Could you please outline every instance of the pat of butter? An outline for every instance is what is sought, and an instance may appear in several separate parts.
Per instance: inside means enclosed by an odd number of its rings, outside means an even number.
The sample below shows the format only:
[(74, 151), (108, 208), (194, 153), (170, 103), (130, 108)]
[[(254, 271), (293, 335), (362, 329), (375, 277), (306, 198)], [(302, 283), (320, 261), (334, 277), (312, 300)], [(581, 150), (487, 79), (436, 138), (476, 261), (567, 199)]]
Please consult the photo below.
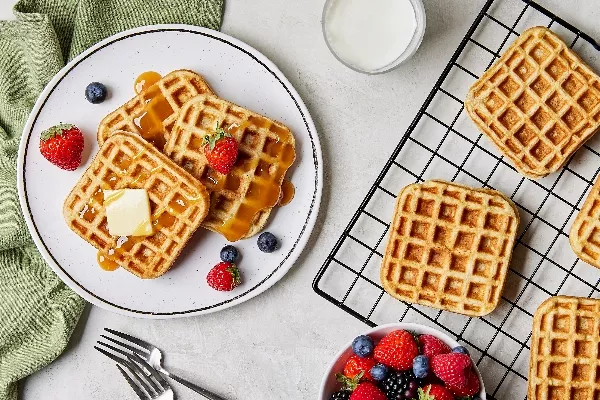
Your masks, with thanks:
[(119, 190), (104, 190), (104, 206), (106, 211), (109, 233), (114, 236), (146, 236), (151, 235), (153, 231), (151, 222), (150, 207), (147, 190), (143, 189), (121, 189)]

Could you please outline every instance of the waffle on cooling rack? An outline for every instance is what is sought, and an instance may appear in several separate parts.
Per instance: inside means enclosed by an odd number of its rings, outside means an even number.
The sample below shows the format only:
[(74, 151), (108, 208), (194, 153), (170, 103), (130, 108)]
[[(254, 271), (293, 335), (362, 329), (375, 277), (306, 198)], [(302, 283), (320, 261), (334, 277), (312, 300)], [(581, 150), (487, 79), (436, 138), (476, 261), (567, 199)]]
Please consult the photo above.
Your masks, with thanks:
[(595, 299), (560, 296), (550, 298), (540, 305), (534, 316), (532, 332), (528, 386), (528, 400), (587, 400), (598, 399), (600, 394), (600, 359), (598, 355), (600, 343), (600, 301)]
[(545, 176), (561, 168), (579, 147), (583, 145), (600, 127), (600, 79), (556, 34), (544, 27), (535, 27), (524, 31), (521, 35), (495, 63), (471, 88), (465, 101), (465, 107), (470, 117), (484, 134), (489, 137), (505, 156), (509, 158), (523, 175), (535, 179)]
[[(188, 240), (208, 213), (209, 205), (209, 195), (204, 186), (173, 162), (137, 135), (125, 132), (117, 132), (107, 139), (92, 162), (65, 201), (63, 211), (66, 222), (72, 230), (100, 251), (107, 257), (132, 273), (142, 278), (155, 278), (165, 273), (173, 264)], [(124, 188), (146, 189), (150, 201), (154, 233), (150, 236), (140, 237), (118, 238), (109, 234), (105, 212), (103, 190)]]
[[(231, 242), (254, 235), (262, 229), (270, 214), (272, 207), (276, 205), (280, 195), (282, 182), (288, 169), (295, 160), (295, 141), (293, 135), (286, 126), (212, 95), (200, 95), (187, 102), (181, 111), (163, 152), (203, 183), (211, 193), (210, 213), (201, 225), (211, 230), (221, 233)], [(233, 136), (239, 142), (239, 154), (236, 164), (228, 175), (221, 174), (210, 168), (205, 157), (203, 139), (207, 135), (213, 134), (217, 125)]]
[(381, 269), (381, 279), (384, 289), (392, 296), (401, 300), (472, 316), (481, 316), (492, 312), (499, 302), (510, 260), (519, 222), (519, 215), (513, 203), (498, 191), (474, 188), (436, 180), (407, 186), (399, 194)]
[(590, 191), (570, 230), (569, 239), (571, 247), (577, 256), (582, 260), (600, 269), (600, 178), (599, 176)]
[[(212, 90), (201, 76), (192, 71), (186, 70), (176, 70), (163, 77), (155, 84), (145, 89), (122, 106), (105, 117), (100, 123), (97, 134), (98, 143), (102, 145), (113, 132), (120, 130), (139, 134), (147, 140), (154, 143), (161, 150), (165, 141), (175, 122), (178, 112), (185, 103), (194, 96), (201, 94), (213, 94)], [(156, 126), (160, 127), (157, 131)]]

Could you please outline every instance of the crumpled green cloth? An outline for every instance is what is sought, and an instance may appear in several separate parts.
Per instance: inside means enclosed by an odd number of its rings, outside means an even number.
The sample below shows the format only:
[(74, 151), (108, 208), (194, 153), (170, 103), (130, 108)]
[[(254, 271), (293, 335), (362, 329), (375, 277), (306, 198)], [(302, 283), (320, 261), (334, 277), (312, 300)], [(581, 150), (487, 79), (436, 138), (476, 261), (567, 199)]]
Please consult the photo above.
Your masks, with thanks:
[(183, 23), (219, 29), (222, 19), (224, 0), (20, 0), (14, 9), (17, 21), (0, 21), (0, 400), (15, 400), (17, 396), (17, 382), (53, 361), (64, 349), (84, 307), (84, 301), (68, 288), (62, 282), (45, 263), (33, 244), (24, 222), (18, 200), (16, 185), (16, 169), (17, 151), (24, 124), (39, 94), (50, 79), (71, 59), (90, 46), (107, 37), (124, 30), (140, 26), (162, 23)]

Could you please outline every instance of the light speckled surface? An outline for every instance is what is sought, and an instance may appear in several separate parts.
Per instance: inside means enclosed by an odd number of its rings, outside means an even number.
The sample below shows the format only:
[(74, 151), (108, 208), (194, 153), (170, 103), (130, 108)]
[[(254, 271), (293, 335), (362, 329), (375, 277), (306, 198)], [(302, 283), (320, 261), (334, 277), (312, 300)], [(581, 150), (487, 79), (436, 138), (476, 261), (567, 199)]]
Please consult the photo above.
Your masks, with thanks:
[[(320, 217), (310, 242), (297, 264), (283, 280), (261, 296), (230, 310), (202, 317), (164, 321), (139, 320), (112, 314), (95, 307), (87, 309), (68, 349), (57, 361), (24, 382), (21, 398), (25, 400), (50, 399), (135, 399), (111, 362), (91, 348), (104, 326), (134, 333), (158, 345), (167, 352), (166, 364), (187, 371), (186, 376), (232, 400), (315, 399), (323, 372), (338, 348), (367, 327), (313, 293), (311, 286), (312, 279), (400, 137), (410, 122), (457, 45), (470, 25), (483, 0), (425, 0), (428, 20), (428, 29), (421, 49), (414, 57), (398, 69), (382, 76), (364, 76), (346, 69), (333, 58), (323, 41), (320, 22), (323, 0), (286, 1), (276, 0), (228, 0), (223, 31), (252, 45), (276, 63), (297, 89), (309, 108), (320, 134), (325, 162), (325, 185)], [(560, 0), (540, 1), (596, 38), (600, 38), (600, 8), (595, 0), (577, 0), (576, 6)], [(0, 1), (0, 18), (8, 18), (13, 0)], [(179, 399), (196, 399), (200, 397), (176, 385)]]

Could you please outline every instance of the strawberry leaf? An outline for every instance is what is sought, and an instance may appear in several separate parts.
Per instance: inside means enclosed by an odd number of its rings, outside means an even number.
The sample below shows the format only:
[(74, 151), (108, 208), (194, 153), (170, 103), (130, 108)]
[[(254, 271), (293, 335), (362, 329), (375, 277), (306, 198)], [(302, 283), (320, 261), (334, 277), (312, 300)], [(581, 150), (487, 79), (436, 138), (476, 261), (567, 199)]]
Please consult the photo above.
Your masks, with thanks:
[(217, 142), (221, 139), (225, 137), (231, 137), (220, 125), (220, 121), (217, 121), (215, 126), (214, 133), (209, 135), (205, 135), (203, 139), (203, 145), (209, 145), (210, 151), (214, 150)]
[(432, 388), (428, 388), (426, 393), (422, 388), (419, 388), (418, 391), (418, 400), (435, 400), (435, 398), (434, 397), (430, 395), (430, 389)]
[(346, 377), (345, 375), (338, 373), (336, 375), (336, 380), (342, 385), (342, 389), (345, 390), (354, 391), (360, 382), (364, 374), (364, 370), (363, 372), (362, 370), (352, 378)]
[(71, 124), (68, 124), (63, 123), (56, 125), (49, 128), (45, 130), (41, 133), (41, 140), (44, 141), (48, 140), (56, 136), (62, 136), (63, 133), (71, 129), (75, 128), (75, 126)]
[(241, 283), (241, 276), (239, 270), (235, 264), (232, 264), (232, 266), (228, 267), (226, 270), (232, 275), (235, 287)]

